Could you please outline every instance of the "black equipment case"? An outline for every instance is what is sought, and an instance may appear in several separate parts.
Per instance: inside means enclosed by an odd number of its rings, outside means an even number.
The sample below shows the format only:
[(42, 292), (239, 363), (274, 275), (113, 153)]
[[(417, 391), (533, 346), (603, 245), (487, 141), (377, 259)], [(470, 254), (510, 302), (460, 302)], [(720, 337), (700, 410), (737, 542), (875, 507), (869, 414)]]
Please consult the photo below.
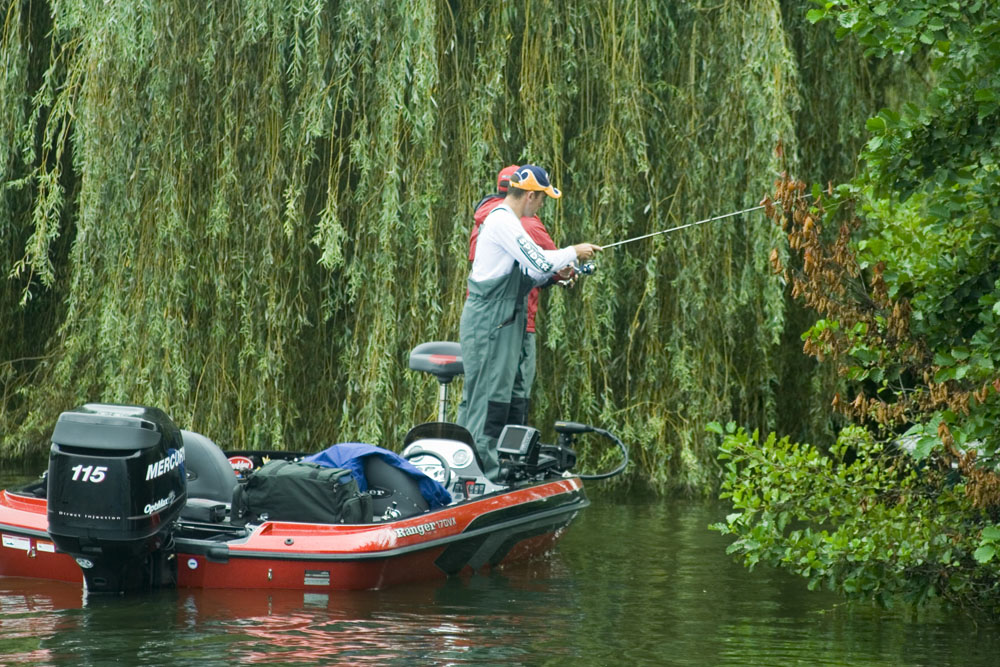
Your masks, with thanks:
[(315, 463), (274, 460), (255, 471), (245, 482), (234, 489), (231, 511), (231, 523), (238, 525), (267, 520), (312, 523), (365, 523), (372, 521), (372, 499), (369, 494), (360, 491), (356, 481), (346, 469), (321, 466)]

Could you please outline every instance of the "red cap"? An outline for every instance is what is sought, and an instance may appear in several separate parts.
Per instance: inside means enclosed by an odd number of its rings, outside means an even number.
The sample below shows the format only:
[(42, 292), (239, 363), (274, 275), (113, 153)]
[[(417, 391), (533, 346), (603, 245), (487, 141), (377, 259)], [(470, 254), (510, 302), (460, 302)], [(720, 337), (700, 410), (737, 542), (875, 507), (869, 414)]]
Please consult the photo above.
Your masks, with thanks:
[(499, 171), (497, 178), (497, 188), (499, 193), (506, 193), (509, 185), (510, 176), (519, 169), (519, 165), (510, 165)]

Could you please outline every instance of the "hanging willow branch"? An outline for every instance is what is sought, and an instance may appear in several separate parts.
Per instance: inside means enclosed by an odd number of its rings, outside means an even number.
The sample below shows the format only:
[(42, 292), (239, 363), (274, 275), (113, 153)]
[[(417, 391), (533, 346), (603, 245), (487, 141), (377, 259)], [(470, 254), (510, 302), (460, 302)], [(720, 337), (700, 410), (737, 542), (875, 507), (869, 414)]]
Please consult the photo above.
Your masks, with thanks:
[[(856, 134), (821, 135), (800, 112), (810, 87), (832, 82), (802, 79), (802, 62), (838, 57), (847, 46), (804, 39), (806, 3), (734, 0), (713, 4), (623, 1), (464, 3), (371, 0), (240, 2), (4, 2), (0, 90), (0, 262), (8, 279), (0, 284), (0, 424), (3, 459), (38, 454), (59, 411), (93, 400), (153, 404), (226, 447), (282, 447), (312, 450), (339, 440), (365, 440), (395, 448), (408, 426), (435, 416), (434, 381), (406, 370), (407, 351), (424, 340), (457, 339), (473, 203), (492, 188), (497, 168), (530, 160), (545, 165), (567, 196), (542, 212), (553, 237), (562, 244), (618, 240), (746, 205), (765, 191), (779, 165), (772, 148), (781, 141), (793, 168), (827, 170), (828, 164), (803, 164), (798, 154), (840, 151)], [(784, 395), (786, 302), (766, 262), (777, 231), (748, 217), (606, 253), (600, 271), (574, 292), (546, 294), (539, 318), (542, 346), (533, 420), (543, 427), (569, 417), (617, 429), (633, 445), (640, 475), (660, 486), (702, 486), (713, 476), (703, 423), (727, 418), (764, 425), (789, 408), (801, 414), (808, 401)], [(858, 127), (871, 98), (863, 73), (853, 66), (831, 73), (849, 111), (832, 123), (835, 128)], [(598, 466), (600, 453), (583, 450), (585, 464)]]

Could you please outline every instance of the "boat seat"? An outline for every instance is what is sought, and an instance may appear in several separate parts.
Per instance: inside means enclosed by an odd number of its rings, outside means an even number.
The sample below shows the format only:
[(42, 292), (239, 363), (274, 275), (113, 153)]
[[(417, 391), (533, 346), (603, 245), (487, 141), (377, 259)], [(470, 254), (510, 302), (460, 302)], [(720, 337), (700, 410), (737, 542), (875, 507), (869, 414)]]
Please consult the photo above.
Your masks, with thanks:
[(185, 451), (185, 466), (187, 478), (187, 497), (211, 500), (227, 504), (231, 503), (234, 487), (238, 484), (238, 480), (226, 456), (218, 446), (204, 435), (182, 429), (181, 433)]
[(447, 384), (455, 377), (464, 373), (460, 342), (434, 341), (417, 345), (411, 352), (409, 358), (409, 369), (430, 373), (436, 377), (441, 384)]

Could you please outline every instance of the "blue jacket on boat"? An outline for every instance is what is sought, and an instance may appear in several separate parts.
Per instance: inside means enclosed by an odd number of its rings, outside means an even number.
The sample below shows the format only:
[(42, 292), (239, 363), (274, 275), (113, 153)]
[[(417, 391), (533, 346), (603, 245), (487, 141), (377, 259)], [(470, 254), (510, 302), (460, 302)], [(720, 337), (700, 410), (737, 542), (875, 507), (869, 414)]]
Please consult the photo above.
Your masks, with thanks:
[(416, 480), (419, 490), (431, 509), (449, 505), (452, 499), (445, 487), (418, 469), (401, 456), (391, 451), (370, 444), (355, 442), (335, 444), (315, 454), (305, 457), (304, 461), (316, 463), (320, 465), (347, 469), (358, 484), (360, 491), (366, 491), (369, 487), (364, 474), (362, 459), (367, 456), (377, 456), (390, 465), (408, 474)]

